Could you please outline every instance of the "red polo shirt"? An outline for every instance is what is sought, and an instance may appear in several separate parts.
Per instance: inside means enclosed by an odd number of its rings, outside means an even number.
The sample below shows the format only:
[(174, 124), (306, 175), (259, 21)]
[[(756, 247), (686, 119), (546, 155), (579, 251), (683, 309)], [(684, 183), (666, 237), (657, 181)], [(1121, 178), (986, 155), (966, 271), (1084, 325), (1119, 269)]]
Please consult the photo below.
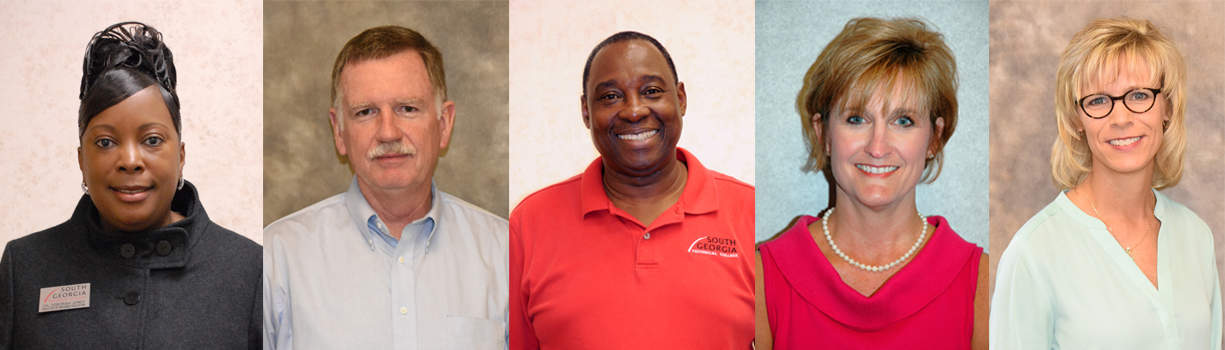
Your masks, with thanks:
[(678, 148), (677, 158), (688, 166), (688, 178), (680, 200), (647, 227), (611, 202), (603, 188), (601, 159), (594, 160), (584, 173), (531, 194), (516, 207), (510, 216), (510, 349), (748, 349), (754, 336), (754, 270), (753, 253), (754, 187), (703, 167), (689, 152)]

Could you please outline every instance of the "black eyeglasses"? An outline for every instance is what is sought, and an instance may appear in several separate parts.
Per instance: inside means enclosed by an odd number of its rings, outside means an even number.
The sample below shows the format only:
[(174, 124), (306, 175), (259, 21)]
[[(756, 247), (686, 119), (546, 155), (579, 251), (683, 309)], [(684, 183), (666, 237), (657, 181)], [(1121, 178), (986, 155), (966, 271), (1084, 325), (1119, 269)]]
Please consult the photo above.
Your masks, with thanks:
[(1145, 88), (1136, 88), (1121, 96), (1111, 96), (1103, 93), (1089, 95), (1084, 97), (1079, 100), (1079, 106), (1090, 118), (1099, 119), (1106, 117), (1111, 113), (1117, 100), (1123, 100), (1125, 107), (1133, 113), (1144, 113), (1150, 110), (1154, 106), (1156, 99), (1156, 95), (1160, 93), (1161, 89)]

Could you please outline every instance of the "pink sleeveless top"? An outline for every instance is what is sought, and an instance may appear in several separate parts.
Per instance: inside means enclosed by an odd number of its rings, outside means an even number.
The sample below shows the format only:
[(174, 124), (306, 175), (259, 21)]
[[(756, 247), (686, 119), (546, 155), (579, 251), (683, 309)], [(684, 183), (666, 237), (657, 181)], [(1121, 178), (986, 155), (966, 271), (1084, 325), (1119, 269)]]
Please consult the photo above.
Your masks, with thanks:
[(930, 216), (927, 221), (936, 227), (929, 241), (909, 263), (904, 266), (870, 297), (865, 297), (844, 283), (812, 238), (807, 227), (819, 218), (805, 215), (791, 228), (775, 239), (760, 245), (767, 313), (775, 349), (969, 349), (973, 330), (974, 316), (974, 299), (982, 249), (965, 241), (948, 227), (944, 217)]

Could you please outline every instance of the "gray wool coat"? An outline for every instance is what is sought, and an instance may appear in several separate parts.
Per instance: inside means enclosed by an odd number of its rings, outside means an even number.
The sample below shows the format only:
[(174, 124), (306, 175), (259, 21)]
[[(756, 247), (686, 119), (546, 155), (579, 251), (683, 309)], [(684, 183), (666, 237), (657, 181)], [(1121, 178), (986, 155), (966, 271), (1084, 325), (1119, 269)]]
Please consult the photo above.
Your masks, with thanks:
[[(261, 277), (262, 249), (256, 243), (210, 221), (199, 200), (195, 187), (189, 183), (174, 196), (171, 209), (184, 215), (185, 219), (162, 228), (142, 233), (108, 233), (100, 228), (97, 210), (88, 196), (83, 196), (70, 219), (66, 223), (8, 242), (0, 262), (0, 349), (257, 349), (261, 347), (262, 307)], [(39, 305), (52, 298), (51, 292), (41, 295), (42, 288), (89, 283), (88, 307), (39, 313)], [(77, 296), (83, 288), (75, 288)]]

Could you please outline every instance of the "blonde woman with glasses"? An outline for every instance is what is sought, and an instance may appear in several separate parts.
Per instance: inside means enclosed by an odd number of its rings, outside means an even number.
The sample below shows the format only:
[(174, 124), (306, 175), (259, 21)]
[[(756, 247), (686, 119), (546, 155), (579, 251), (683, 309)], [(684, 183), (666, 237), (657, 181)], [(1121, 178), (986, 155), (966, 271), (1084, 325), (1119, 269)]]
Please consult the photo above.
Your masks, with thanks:
[(1174, 44), (1145, 19), (1105, 19), (1095, 21), (1076, 35), (1061, 56), (1056, 79), (1056, 123), (1059, 134), (1052, 151), (1052, 176), (1062, 192), (1018, 231), (999, 260), (990, 323), (991, 349), (1220, 349), (1222, 325), (1220, 288), (1209, 227), (1194, 212), (1156, 191), (1176, 185), (1181, 176), (1186, 131), (1184, 124), (1186, 67)]

